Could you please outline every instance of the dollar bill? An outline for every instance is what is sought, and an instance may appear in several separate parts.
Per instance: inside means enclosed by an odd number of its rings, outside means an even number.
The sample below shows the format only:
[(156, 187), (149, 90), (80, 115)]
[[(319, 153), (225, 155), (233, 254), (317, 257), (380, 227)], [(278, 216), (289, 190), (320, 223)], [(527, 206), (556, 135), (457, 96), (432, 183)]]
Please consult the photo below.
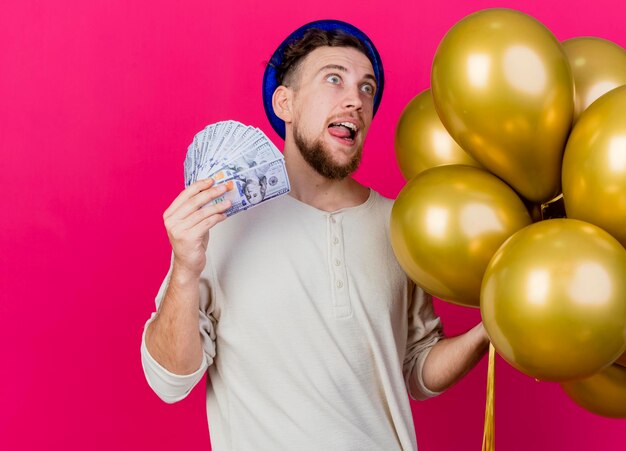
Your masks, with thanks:
[(216, 154), (212, 156), (209, 170), (209, 174), (214, 172), (215, 168), (220, 166), (223, 162), (229, 160), (233, 154), (232, 149), (236, 147), (246, 135), (248, 127), (235, 121), (228, 135), (223, 138), (222, 143)]
[(194, 173), (196, 168), (195, 161), (195, 156), (196, 154), (194, 150), (195, 142), (195, 138), (188, 148), (184, 162), (184, 173), (185, 187), (187, 187), (192, 183), (191, 181), (194, 177)]
[(229, 161), (237, 156), (242, 151), (244, 151), (249, 148), (248, 142), (252, 142), (252, 138), (259, 132), (255, 127), (246, 127), (241, 133), (236, 135), (234, 134), (225, 146), (225, 151), (220, 153), (214, 157), (213, 165), (210, 170), (211, 173), (215, 172), (217, 167), (218, 168), (222, 166)]
[(221, 181), (217, 184), (226, 184), (229, 188), (228, 192), (207, 205), (210, 205), (229, 200), (233, 203), (227, 211), (225, 215), (229, 216), (251, 208), (275, 198), (290, 191), (290, 185), (283, 159), (279, 159), (236, 174), (232, 178)]
[(243, 151), (252, 147), (254, 142), (256, 142), (261, 136), (265, 136), (262, 131), (257, 128), (251, 127), (251, 129), (241, 141), (231, 148), (231, 150), (228, 155), (224, 155), (224, 161), (230, 160), (234, 158), (234, 156), (242, 152)]
[(268, 141), (260, 143), (254, 148), (248, 150), (244, 150), (241, 154), (236, 155), (234, 159), (224, 163), (220, 168), (210, 172), (209, 177), (213, 178), (217, 181), (230, 179), (237, 173), (268, 163), (275, 160), (282, 159), (282, 154), (271, 142)]
[(187, 182), (187, 186), (195, 182), (201, 178), (201, 174), (206, 170), (206, 165), (205, 158), (207, 154), (207, 149), (211, 138), (216, 128), (216, 124), (211, 124), (195, 135), (193, 142), (192, 141), (194, 156), (191, 158), (194, 162), (194, 167), (190, 172), (189, 177)]

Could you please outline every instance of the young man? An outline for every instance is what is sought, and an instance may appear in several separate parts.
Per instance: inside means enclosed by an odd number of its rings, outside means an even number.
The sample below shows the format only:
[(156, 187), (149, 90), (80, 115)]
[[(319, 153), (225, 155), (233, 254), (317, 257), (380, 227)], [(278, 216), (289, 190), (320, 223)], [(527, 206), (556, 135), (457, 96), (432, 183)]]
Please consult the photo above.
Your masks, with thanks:
[(483, 356), (489, 342), (481, 324), (458, 338), (442, 338), (440, 320), (433, 314), (431, 298), (407, 278), (395, 259), (387, 236), (391, 202), (348, 176), (358, 167), (366, 134), (382, 94), (384, 79), (380, 59), (370, 40), (357, 29), (343, 22), (321, 21), (306, 25), (290, 35), (274, 54), (264, 77), (264, 101), (271, 124), (285, 140), (284, 154), (292, 189), (291, 193), (222, 222), (228, 203), (200, 208), (225, 192), (223, 186), (213, 186), (210, 180), (196, 182), (180, 194), (163, 214), (173, 251), (172, 267), (157, 297), (158, 311), (147, 324), (142, 345), (142, 361), (149, 384), (166, 403), (183, 399), (208, 369), (207, 406), (213, 450), (409, 450), (417, 448), (407, 391), (416, 399), (432, 397), (456, 382)]

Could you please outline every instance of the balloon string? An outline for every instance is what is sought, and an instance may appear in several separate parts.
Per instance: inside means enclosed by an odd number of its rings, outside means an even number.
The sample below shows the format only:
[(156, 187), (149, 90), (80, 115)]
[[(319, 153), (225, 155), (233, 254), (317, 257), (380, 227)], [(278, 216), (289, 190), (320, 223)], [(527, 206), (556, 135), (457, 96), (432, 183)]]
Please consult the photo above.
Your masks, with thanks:
[(485, 413), (484, 432), (483, 436), (482, 451), (495, 451), (495, 431), (494, 427), (495, 420), (494, 415), (495, 365), (495, 349), (492, 343), (489, 347), (489, 357), (487, 381), (487, 389)]

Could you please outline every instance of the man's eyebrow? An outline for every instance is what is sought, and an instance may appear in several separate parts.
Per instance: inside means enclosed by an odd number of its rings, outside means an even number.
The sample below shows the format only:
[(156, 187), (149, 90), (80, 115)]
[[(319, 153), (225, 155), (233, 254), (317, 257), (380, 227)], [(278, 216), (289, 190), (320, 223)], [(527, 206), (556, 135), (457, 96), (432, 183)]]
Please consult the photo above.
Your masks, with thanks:
[(367, 79), (373, 81), (377, 86), (377, 81), (374, 75), (369, 73), (364, 76), (364, 79)]
[[(347, 68), (343, 66), (334, 64), (330, 64), (323, 66), (317, 73), (321, 73), (327, 70), (336, 70), (342, 72), (348, 72)], [(377, 84), (377, 80), (373, 74), (367, 73), (369, 74), (364, 75), (364, 79), (370, 80)]]
[(327, 70), (337, 70), (343, 72), (348, 72), (347, 68), (343, 66), (334, 64), (329, 64), (324, 66), (317, 72), (319, 73), (323, 72)]

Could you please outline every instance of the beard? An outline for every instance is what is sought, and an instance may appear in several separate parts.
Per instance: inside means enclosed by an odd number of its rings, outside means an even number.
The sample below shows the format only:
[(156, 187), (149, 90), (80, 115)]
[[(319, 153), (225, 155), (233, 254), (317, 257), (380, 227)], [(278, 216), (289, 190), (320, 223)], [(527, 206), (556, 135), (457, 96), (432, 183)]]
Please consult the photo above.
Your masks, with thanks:
[(341, 180), (353, 173), (358, 167), (360, 163), (362, 155), (362, 145), (358, 150), (354, 156), (346, 163), (342, 165), (334, 162), (330, 154), (320, 137), (312, 141), (307, 141), (301, 133), (298, 127), (294, 124), (293, 134), (295, 143), (299, 150), (304, 160), (318, 173), (324, 177), (331, 180)]

